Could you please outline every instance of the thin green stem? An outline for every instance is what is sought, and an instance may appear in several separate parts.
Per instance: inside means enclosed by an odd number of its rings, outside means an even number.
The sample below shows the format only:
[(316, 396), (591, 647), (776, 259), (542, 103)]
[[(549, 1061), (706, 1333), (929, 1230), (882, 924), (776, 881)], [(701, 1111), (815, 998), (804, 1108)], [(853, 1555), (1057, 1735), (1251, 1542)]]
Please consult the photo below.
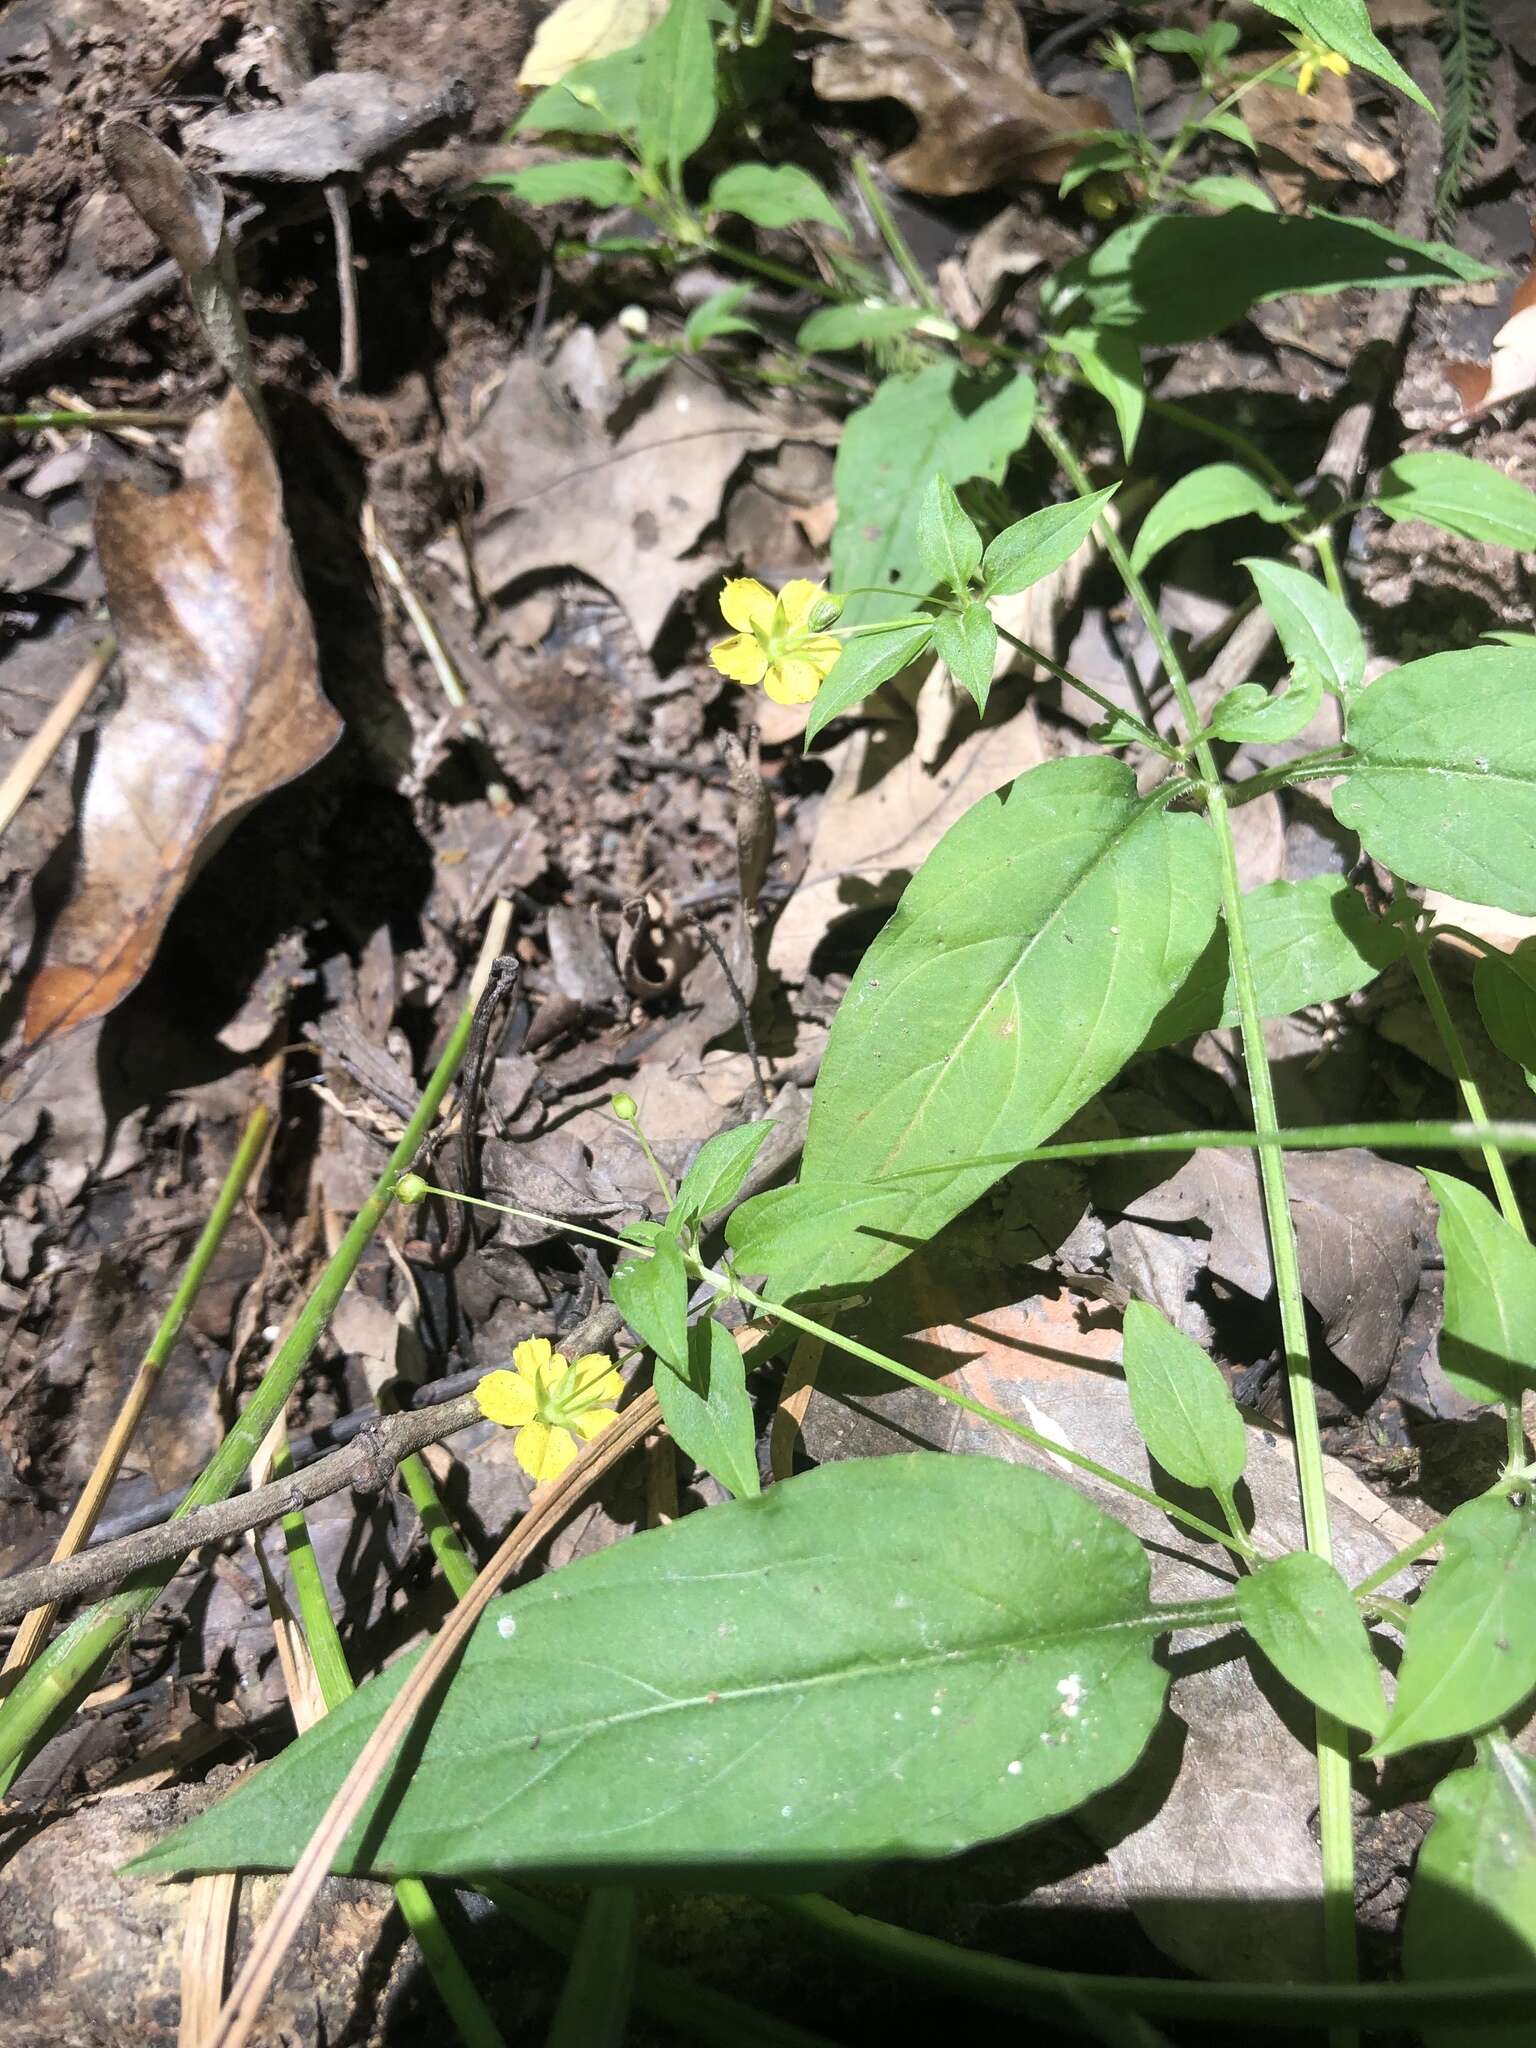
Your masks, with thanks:
[(702, 249), (791, 289), (807, 291), (830, 301), (844, 301), (849, 295), (842, 287), (750, 251), (712, 234), (701, 245)]
[(1082, 693), (1107, 713), (1111, 719), (1129, 724), (1135, 728), (1144, 743), (1169, 759), (1177, 758), (1177, 751), (1161, 739), (1153, 729), (1041, 651), (1027, 643), (1003, 626), (997, 624), (996, 629), (1000, 637), (1060, 681)]
[(852, 159), (854, 176), (882, 238), (919, 303), (932, 312), (942, 312), (939, 302), (875, 181), (868, 160), (857, 152)]
[[(1282, 1153), (1268, 1145), (1259, 1152), (1260, 1181), (1269, 1237), (1289, 1393), (1298, 1480), (1307, 1549), (1331, 1562), (1332, 1550), (1321, 1442), (1295, 1232)], [(1207, 787), (1207, 812), (1215, 835), (1231, 972), (1238, 1006), (1243, 1056), (1256, 1130), (1272, 1138), (1279, 1127), (1244, 908), (1234, 835), (1225, 789), (1209, 742), (1193, 745), (1195, 764)], [(1316, 1732), (1325, 1942), (1331, 1975), (1346, 1982), (1356, 1977), (1352, 1824), (1347, 1733), (1335, 1717), (1317, 1709)], [(1104, 543), (1157, 648), (1191, 737), (1200, 729), (1199, 713), (1177, 652), (1111, 521), (1100, 519)], [(1091, 483), (1069, 442), (1051, 422), (1037, 419), (1036, 430), (1079, 495), (1088, 495)]]
[[(1438, 1525), (1425, 1531), (1351, 1588), (1357, 1601), (1365, 1599), (1440, 1542), (1444, 1530)], [(1497, 1494), (1501, 1489), (1496, 1485), (1488, 1493)]]
[[(1270, 484), (1286, 501), (1297, 504), (1298, 513), (1303, 509), (1297, 501), (1293, 484), (1281, 469), (1256, 443), (1236, 429), (1206, 418), (1178, 402), (1149, 396), (1146, 401), (1147, 410), (1175, 425), (1227, 447)], [(1074, 380), (1086, 382), (1079, 372), (1072, 372)]]
[[(398, 1146), (237, 1421), (176, 1510), (178, 1517), (232, 1493), (276, 1417), (281, 1413), (367, 1247), (394, 1198), (396, 1179), (410, 1167), (463, 1060), (473, 1018), (472, 1006), (462, 1014)], [(91, 1689), (101, 1668), (152, 1606), (178, 1567), (173, 1562), (152, 1568), (75, 1619), (50, 1646), (0, 1708), (0, 1793), (8, 1788), (18, 1770)]]
[(1354, 758), (1348, 749), (1335, 745), (1298, 758), (1293, 761), (1262, 772), (1247, 779), (1228, 792), (1228, 809), (1238, 808), (1276, 789), (1345, 772)]
[(1082, 2002), (1157, 2018), (1246, 2023), (1283, 2029), (1361, 2023), (1414, 2028), (1432, 2020), (1464, 2022), (1528, 2021), (1536, 1988), (1536, 1975), (1483, 1976), (1452, 1981), (1337, 1986), (1289, 1983), (1218, 1983), (1058, 1971), (962, 1948), (848, 1910), (821, 1896), (809, 1894), (770, 1899), (774, 1908), (837, 1946), (896, 1974), (936, 1985), (1008, 2011), (1069, 2008)]
[(115, 429), (127, 427), (172, 430), (190, 425), (193, 415), (182, 412), (134, 408), (96, 410), (74, 409), (0, 415), (0, 430), (29, 431), (48, 429)]
[(1061, 1141), (1015, 1152), (963, 1156), (932, 1167), (905, 1169), (884, 1178), (892, 1184), (979, 1166), (997, 1166), (1000, 1170), (1025, 1164), (1236, 1149), (1308, 1152), (1368, 1148), (1404, 1151), (1462, 1151), (1491, 1143), (1512, 1157), (1536, 1156), (1536, 1123), (1499, 1122), (1425, 1121), (1409, 1123), (1373, 1122), (1291, 1127), (1272, 1132), (1191, 1130), (1123, 1138)]

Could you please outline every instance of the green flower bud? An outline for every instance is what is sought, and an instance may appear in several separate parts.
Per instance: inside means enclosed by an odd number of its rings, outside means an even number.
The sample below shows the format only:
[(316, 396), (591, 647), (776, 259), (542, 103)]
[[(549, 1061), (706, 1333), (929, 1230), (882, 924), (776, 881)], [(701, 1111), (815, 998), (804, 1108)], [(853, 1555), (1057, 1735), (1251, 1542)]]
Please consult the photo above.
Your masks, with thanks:
[(616, 1117), (623, 1121), (634, 1122), (638, 1115), (638, 1107), (633, 1097), (626, 1093), (620, 1093), (612, 1098), (610, 1106)]
[(817, 632), (823, 631), (835, 624), (843, 611), (845, 599), (838, 594), (828, 593), (817, 599), (808, 613), (806, 624), (809, 630)]
[(418, 1203), (425, 1197), (429, 1190), (428, 1185), (422, 1177), (414, 1173), (406, 1173), (398, 1178), (395, 1191), (398, 1199), (403, 1203), (410, 1205)]

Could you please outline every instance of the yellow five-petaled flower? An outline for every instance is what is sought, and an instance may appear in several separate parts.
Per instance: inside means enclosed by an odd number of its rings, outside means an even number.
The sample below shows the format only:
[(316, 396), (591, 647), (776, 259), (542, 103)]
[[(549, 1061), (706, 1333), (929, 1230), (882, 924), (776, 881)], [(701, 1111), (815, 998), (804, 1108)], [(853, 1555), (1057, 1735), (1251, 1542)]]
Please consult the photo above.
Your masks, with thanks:
[(543, 1337), (534, 1337), (519, 1343), (513, 1351), (514, 1370), (499, 1369), (486, 1374), (475, 1387), (476, 1400), (484, 1417), (518, 1431), (513, 1449), (519, 1462), (537, 1482), (558, 1477), (574, 1461), (580, 1444), (600, 1436), (617, 1418), (612, 1406), (622, 1393), (622, 1380), (606, 1354), (586, 1354), (572, 1364)]
[(777, 597), (754, 578), (727, 579), (720, 600), (722, 616), (735, 633), (710, 647), (710, 660), (717, 670), (746, 688), (762, 684), (771, 700), (788, 705), (812, 702), (842, 650), (839, 639), (812, 626), (812, 612), (828, 602), (823, 587), (799, 578), (786, 584)]
[(1302, 60), (1297, 76), (1297, 90), (1302, 96), (1311, 93), (1318, 71), (1326, 71), (1341, 77), (1346, 76), (1351, 68), (1349, 62), (1343, 55), (1309, 34), (1289, 34), (1287, 38), (1301, 54)]

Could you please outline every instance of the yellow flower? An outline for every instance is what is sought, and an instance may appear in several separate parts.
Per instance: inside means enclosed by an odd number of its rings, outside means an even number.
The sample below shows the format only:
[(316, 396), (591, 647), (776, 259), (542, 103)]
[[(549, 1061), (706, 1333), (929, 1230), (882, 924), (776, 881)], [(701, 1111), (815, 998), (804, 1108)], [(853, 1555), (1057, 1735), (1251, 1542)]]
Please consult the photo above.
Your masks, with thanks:
[(791, 580), (776, 597), (755, 578), (727, 579), (720, 601), (722, 616), (736, 632), (710, 647), (710, 660), (718, 671), (747, 688), (762, 684), (771, 700), (789, 705), (812, 702), (842, 650), (838, 638), (811, 628), (810, 613), (826, 599), (822, 587), (803, 579)]
[(609, 1357), (602, 1354), (585, 1354), (572, 1365), (541, 1336), (518, 1343), (513, 1352), (515, 1370), (495, 1370), (482, 1377), (474, 1392), (483, 1416), (518, 1431), (514, 1448), (517, 1459), (536, 1482), (557, 1478), (575, 1460), (579, 1445), (598, 1437), (617, 1419), (611, 1404), (619, 1400), (623, 1384)]
[(1297, 77), (1297, 91), (1304, 96), (1311, 93), (1320, 69), (1341, 77), (1348, 75), (1351, 66), (1344, 56), (1313, 36), (1303, 33), (1288, 34), (1287, 38), (1300, 53), (1302, 58)]

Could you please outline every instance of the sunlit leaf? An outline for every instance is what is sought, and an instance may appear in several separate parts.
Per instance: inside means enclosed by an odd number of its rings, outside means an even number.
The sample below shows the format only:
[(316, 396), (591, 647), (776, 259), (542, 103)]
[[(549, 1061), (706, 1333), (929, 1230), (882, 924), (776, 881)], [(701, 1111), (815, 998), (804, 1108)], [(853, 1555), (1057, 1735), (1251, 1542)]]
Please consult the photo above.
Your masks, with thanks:
[(1262, 1564), (1237, 1581), (1236, 1592), (1241, 1622), (1270, 1662), (1303, 1696), (1348, 1725), (1378, 1735), (1388, 1717), (1381, 1676), (1353, 1595), (1333, 1565), (1310, 1552), (1298, 1551)]
[(1400, 456), (1383, 471), (1372, 501), (1394, 521), (1423, 520), (1457, 536), (1528, 552), (1536, 550), (1536, 492), (1488, 463), (1449, 451), (1434, 450)]
[(1444, 1172), (1426, 1169), (1424, 1174), (1439, 1208), (1438, 1233), (1445, 1264), (1445, 1306), (1439, 1360), (1453, 1386), (1467, 1399), (1478, 1402), (1519, 1401), (1525, 1388), (1536, 1384), (1536, 1247), (1508, 1223), (1478, 1189)]
[(1134, 1419), (1151, 1455), (1169, 1474), (1186, 1486), (1204, 1488), (1228, 1500), (1247, 1466), (1247, 1431), (1224, 1378), (1208, 1354), (1147, 1303), (1132, 1300), (1125, 1311), (1123, 1366)]
[(1245, 558), (1242, 564), (1252, 576), (1265, 609), (1270, 615), (1292, 668), (1314, 670), (1328, 690), (1347, 705), (1363, 684), (1366, 653), (1363, 637), (1349, 609), (1317, 579), (1289, 564), (1261, 558)]
[(745, 1383), (745, 1358), (729, 1332), (712, 1317), (704, 1317), (690, 1329), (686, 1372), (659, 1367), (653, 1380), (663, 1420), (675, 1443), (694, 1464), (714, 1477), (738, 1499), (755, 1497), (761, 1490), (755, 1452), (755, 1417)]
[(1138, 530), (1131, 553), (1132, 565), (1138, 572), (1164, 548), (1185, 534), (1242, 517), (1255, 516), (1272, 523), (1285, 519), (1288, 511), (1252, 473), (1233, 463), (1214, 463), (1200, 468), (1179, 479), (1152, 506)]

